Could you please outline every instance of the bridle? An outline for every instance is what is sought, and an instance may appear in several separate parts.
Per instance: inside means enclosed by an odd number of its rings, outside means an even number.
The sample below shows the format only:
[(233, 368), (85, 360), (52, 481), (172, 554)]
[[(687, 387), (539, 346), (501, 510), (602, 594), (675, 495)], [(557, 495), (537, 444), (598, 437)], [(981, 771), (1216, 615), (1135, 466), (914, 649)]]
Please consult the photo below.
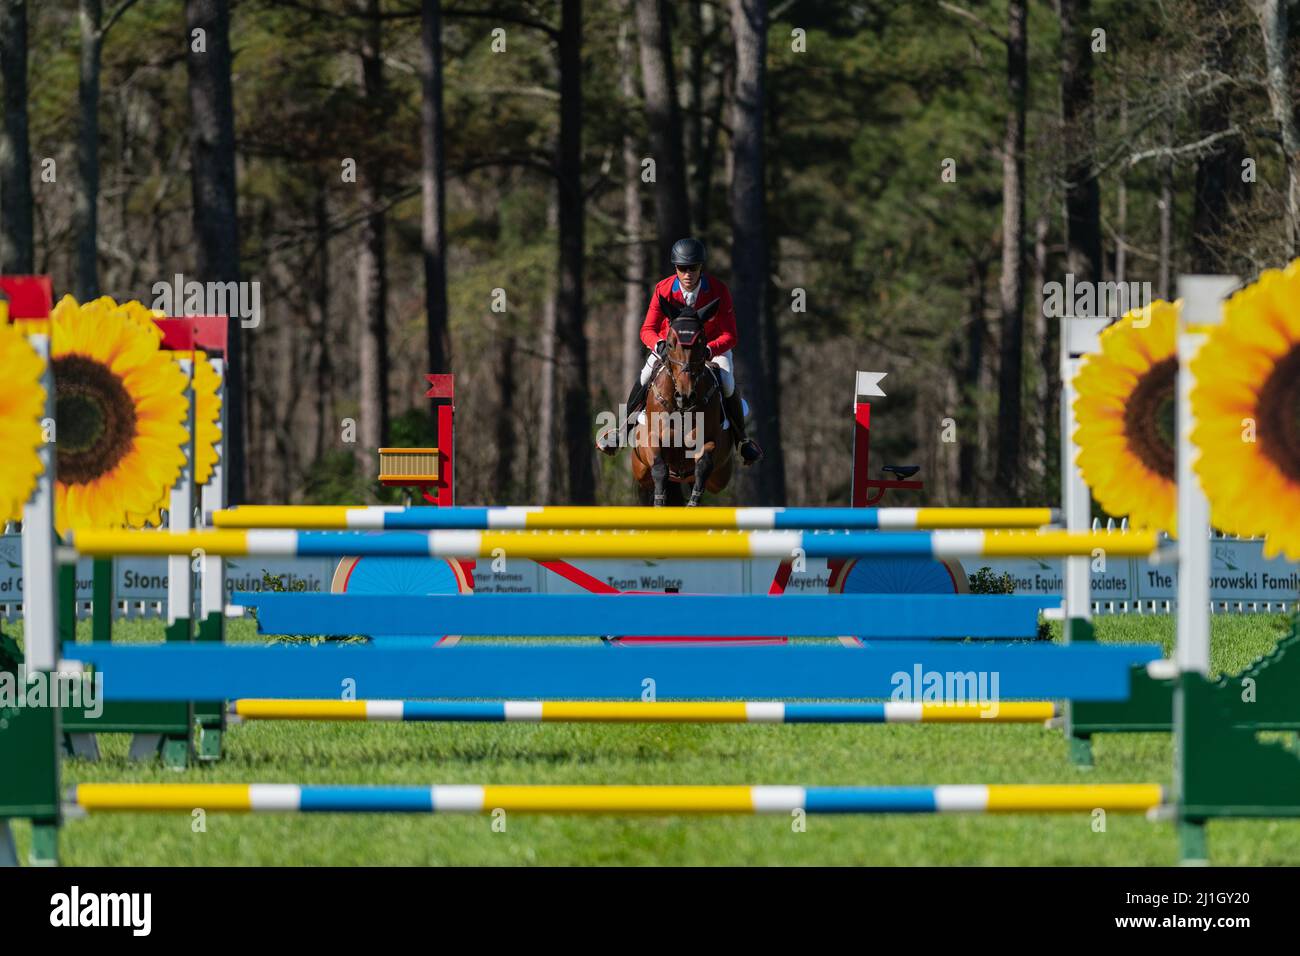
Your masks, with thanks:
[[(671, 406), (681, 412), (693, 412), (708, 407), (719, 387), (718, 379), (704, 358), (679, 360), (674, 358), (666, 352), (660, 358), (660, 367), (651, 382), (651, 388), (662, 405)], [(687, 372), (694, 385), (705, 372), (709, 372), (710, 385), (706, 393), (701, 397), (698, 389), (692, 388), (692, 400), (687, 403), (673, 382), (671, 397), (665, 395), (660, 388), (660, 382), (664, 372), (669, 372), (669, 366)], [(673, 381), (671, 373), (668, 380)]]

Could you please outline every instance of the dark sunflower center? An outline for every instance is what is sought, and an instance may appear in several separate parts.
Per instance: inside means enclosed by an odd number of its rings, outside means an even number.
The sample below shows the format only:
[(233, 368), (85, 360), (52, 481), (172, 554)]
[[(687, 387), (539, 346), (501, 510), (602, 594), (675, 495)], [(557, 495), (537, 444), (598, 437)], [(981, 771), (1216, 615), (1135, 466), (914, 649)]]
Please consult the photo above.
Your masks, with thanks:
[(1260, 391), (1257, 406), (1259, 439), (1263, 453), (1273, 461), (1288, 479), (1300, 483), (1300, 346), (1296, 346), (1285, 356), (1279, 360)]
[(56, 385), (57, 455), (57, 476), (60, 481), (70, 484), (88, 483), (111, 471), (128, 452), (136, 433), (136, 419), (134, 403), (119, 379), (105, 365), (80, 355), (69, 355), (52, 361)]
[(1175, 480), (1176, 418), (1176, 385), (1178, 365), (1176, 357), (1169, 357), (1153, 365), (1139, 380), (1125, 409), (1124, 424), (1126, 439), (1135, 454), (1149, 470), (1171, 481)]

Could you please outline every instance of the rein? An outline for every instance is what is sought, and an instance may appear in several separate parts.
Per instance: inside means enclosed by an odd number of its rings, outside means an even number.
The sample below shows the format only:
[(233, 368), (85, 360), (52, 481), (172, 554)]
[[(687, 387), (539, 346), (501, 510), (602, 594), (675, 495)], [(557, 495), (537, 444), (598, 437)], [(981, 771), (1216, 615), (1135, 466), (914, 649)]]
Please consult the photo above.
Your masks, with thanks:
[[(697, 397), (688, 404), (684, 402), (674, 383), (672, 386), (671, 397), (663, 394), (659, 387), (660, 380), (669, 369), (662, 363), (651, 381), (651, 389), (663, 406), (674, 406), (681, 411), (689, 412), (707, 408), (720, 388), (717, 373), (707, 364), (701, 363), (701, 374), (707, 373), (711, 381), (708, 391), (701, 397)], [(662, 359), (679, 368), (691, 368), (694, 363), (675, 360), (666, 355)], [(669, 375), (670, 383), (673, 376)]]

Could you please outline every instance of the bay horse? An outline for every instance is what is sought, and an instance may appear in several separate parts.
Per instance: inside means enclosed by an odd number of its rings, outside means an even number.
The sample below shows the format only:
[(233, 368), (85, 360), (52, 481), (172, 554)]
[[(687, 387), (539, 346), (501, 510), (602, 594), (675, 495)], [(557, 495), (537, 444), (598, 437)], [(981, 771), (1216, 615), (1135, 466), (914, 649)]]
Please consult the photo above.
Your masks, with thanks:
[(725, 427), (722, 387), (716, 368), (709, 364), (703, 327), (721, 303), (717, 299), (697, 310), (659, 296), (659, 304), (671, 319), (660, 363), (648, 385), (645, 404), (645, 422), (635, 427), (631, 465), (642, 505), (683, 505), (683, 485), (692, 486), (684, 504), (689, 507), (699, 505), (705, 491), (716, 495), (728, 485), (733, 471), (732, 429)]

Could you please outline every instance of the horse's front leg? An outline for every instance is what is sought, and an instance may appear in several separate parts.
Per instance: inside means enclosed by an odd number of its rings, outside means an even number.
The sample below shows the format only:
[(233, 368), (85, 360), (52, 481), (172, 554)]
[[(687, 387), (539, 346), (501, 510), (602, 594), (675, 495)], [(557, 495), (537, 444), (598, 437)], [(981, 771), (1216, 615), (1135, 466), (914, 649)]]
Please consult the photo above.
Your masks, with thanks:
[(714, 468), (714, 443), (708, 442), (695, 462), (695, 478), (692, 490), (687, 503), (688, 507), (699, 506), (709, 478)]
[(654, 484), (654, 497), (653, 502), (655, 507), (662, 507), (666, 505), (668, 474), (668, 468), (661, 451), (657, 446), (652, 449), (654, 455), (651, 470), (651, 474)]

